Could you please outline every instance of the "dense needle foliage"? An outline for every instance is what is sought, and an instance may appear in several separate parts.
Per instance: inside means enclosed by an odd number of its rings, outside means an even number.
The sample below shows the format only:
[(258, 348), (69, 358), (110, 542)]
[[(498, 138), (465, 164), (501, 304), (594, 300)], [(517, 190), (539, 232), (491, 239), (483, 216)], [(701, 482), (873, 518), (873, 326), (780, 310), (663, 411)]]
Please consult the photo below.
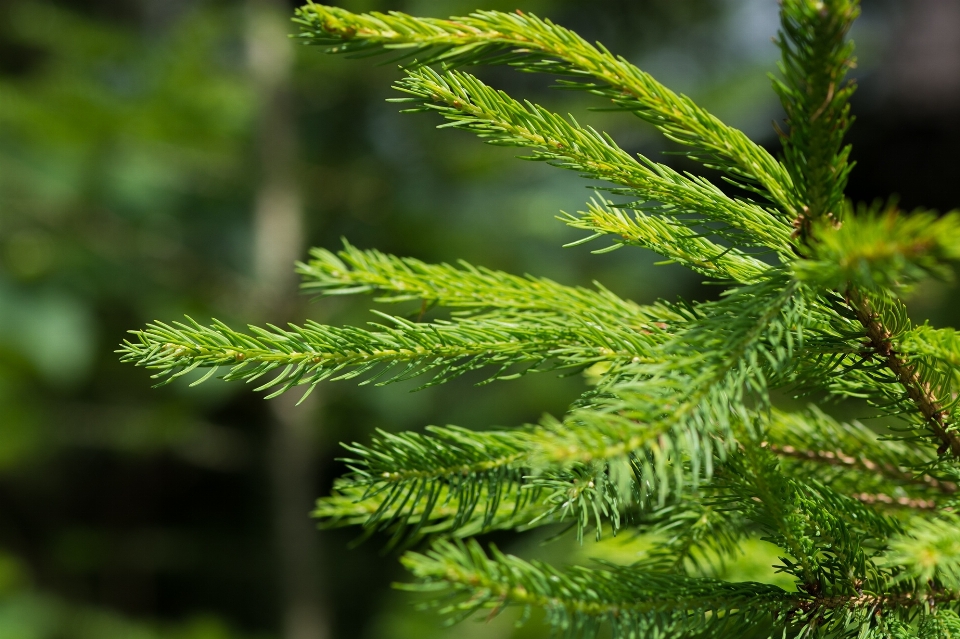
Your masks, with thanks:
[[(326, 380), (357, 378), (379, 384), (419, 377), (429, 386), (480, 368), (491, 382), (541, 370), (588, 371), (597, 381), (562, 417), (508, 430), (477, 432), (455, 427), (429, 428), (423, 433), (381, 434), (370, 443), (349, 445), (352, 471), (315, 511), (323, 521), (392, 532), (395, 543), (429, 537), (431, 549), (402, 559), (443, 611), (459, 616), (512, 605), (543, 609), (551, 626), (570, 635), (590, 634), (607, 623), (616, 637), (960, 637), (960, 518), (955, 511), (960, 469), (958, 414), (960, 340), (953, 330), (911, 325), (901, 297), (910, 286), (927, 277), (943, 277), (960, 254), (960, 215), (899, 211), (895, 204), (855, 205), (843, 196), (851, 165), (843, 139), (848, 127), (853, 45), (846, 36), (860, 9), (854, 0), (782, 0), (780, 76), (773, 82), (787, 112), (781, 160), (623, 59), (559, 26), (528, 14), (485, 11), (446, 20), (377, 13), (361, 14), (310, 3), (296, 12), (303, 42), (354, 56), (393, 54), (405, 70), (398, 101), (409, 111), (426, 111), (493, 144), (526, 148), (528, 156), (609, 184), (604, 193), (566, 223), (608, 243), (601, 251), (634, 244), (652, 250), (726, 286), (718, 301), (635, 304), (601, 288), (571, 288), (542, 278), (516, 276), (464, 263), (435, 265), (347, 246), (338, 254), (319, 249), (299, 268), (306, 290), (327, 295), (374, 293), (380, 302), (410, 302), (451, 309), (448, 320), (386, 316), (366, 328), (307, 325), (234, 330), (221, 323), (155, 323), (137, 332), (121, 349), (123, 359), (158, 371), (162, 383), (202, 368), (227, 380), (259, 381), (271, 396)], [(521, 71), (561, 76), (560, 86), (589, 92), (613, 107), (634, 113), (686, 147), (690, 157), (723, 172), (730, 189), (626, 152), (603, 133), (491, 88), (463, 69), (475, 64), (508, 64)], [(569, 521), (581, 539), (629, 528), (647, 536), (652, 546), (640, 563), (559, 568), (486, 550), (470, 536), (497, 529), (526, 529)], [(742, 542), (760, 537), (781, 549), (778, 570), (791, 576), (796, 589), (712, 578), (711, 563), (736, 562)], [(859, 423), (841, 423), (817, 406), (790, 413), (777, 399), (793, 395), (828, 403), (846, 398), (866, 400), (876, 416), (890, 418), (882, 433)]]

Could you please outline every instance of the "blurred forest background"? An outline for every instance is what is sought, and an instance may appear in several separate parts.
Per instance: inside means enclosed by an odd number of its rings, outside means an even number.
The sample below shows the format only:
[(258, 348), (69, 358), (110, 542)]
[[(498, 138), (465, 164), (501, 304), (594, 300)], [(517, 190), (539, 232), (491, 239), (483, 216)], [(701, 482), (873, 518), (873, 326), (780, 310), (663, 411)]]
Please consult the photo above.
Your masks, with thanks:
[[(155, 319), (218, 318), (233, 324), (313, 319), (339, 324), (369, 322), (371, 299), (309, 299), (296, 295), (292, 266), (312, 245), (335, 249), (342, 241), (430, 261), (457, 260), (581, 285), (596, 280), (636, 300), (716, 295), (682, 268), (661, 265), (640, 249), (591, 256), (601, 245), (560, 248), (580, 236), (553, 218), (562, 210), (577, 210), (591, 194), (573, 174), (513, 159), (513, 150), (483, 145), (467, 133), (434, 130), (435, 117), (400, 114), (387, 102), (397, 68), (325, 56), (287, 40), (293, 4), (278, 0), (1, 0), (0, 5), (0, 639), (233, 638), (321, 639), (543, 636), (536, 624), (517, 631), (508, 620), (443, 629), (436, 615), (418, 612), (388, 584), (406, 578), (379, 538), (351, 548), (359, 530), (316, 531), (306, 513), (344, 467), (336, 460), (340, 440), (362, 440), (375, 428), (397, 430), (449, 423), (478, 428), (515, 425), (563, 410), (585, 381), (541, 375), (474, 388), (470, 379), (411, 394), (412, 383), (377, 388), (329, 382), (296, 411), (289, 400), (266, 401), (248, 388), (213, 381), (192, 389), (181, 383), (154, 390), (147, 372), (118, 364), (114, 350), (127, 331)], [(859, 54), (852, 196), (863, 201), (898, 193), (905, 208), (924, 205), (946, 210), (960, 204), (960, 4), (953, 0), (864, 0), (864, 16), (855, 33)], [(774, 149), (778, 145), (770, 122), (782, 117), (765, 73), (775, 68), (776, 0), (361, 0), (339, 3), (353, 10), (394, 9), (441, 17), (480, 8), (533, 11), (599, 40)], [(548, 91), (549, 80), (493, 68), (480, 74), (491, 83), (607, 130), (628, 149), (656, 156), (673, 148), (628, 113), (585, 113), (596, 102), (583, 94)], [(603, 548), (499, 536), (495, 541), (511, 551), (563, 559), (568, 551), (630, 558), (630, 544)], [(933, 284), (916, 292), (911, 311), (940, 325), (956, 324), (953, 288)]]

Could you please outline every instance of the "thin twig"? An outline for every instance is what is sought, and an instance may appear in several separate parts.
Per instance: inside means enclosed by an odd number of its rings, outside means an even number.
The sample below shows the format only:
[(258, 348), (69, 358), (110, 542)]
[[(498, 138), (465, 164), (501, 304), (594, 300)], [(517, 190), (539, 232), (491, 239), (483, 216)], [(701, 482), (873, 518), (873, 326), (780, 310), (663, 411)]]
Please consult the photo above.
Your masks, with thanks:
[(946, 494), (955, 494), (959, 488), (956, 483), (937, 479), (928, 475), (917, 475), (892, 464), (880, 463), (862, 456), (858, 457), (848, 454), (841, 450), (801, 450), (789, 445), (781, 446), (764, 442), (764, 446), (776, 455), (827, 464), (828, 465), (858, 468), (877, 473), (892, 479), (909, 482), (920, 485), (924, 485)]
[(893, 497), (889, 495), (881, 493), (877, 494), (867, 493), (856, 493), (851, 495), (855, 499), (863, 503), (872, 505), (877, 504), (923, 510), (933, 510), (937, 509), (937, 503), (932, 500), (910, 498), (908, 497)]
[(862, 593), (847, 595), (837, 595), (821, 596), (811, 599), (804, 599), (800, 601), (798, 607), (802, 610), (808, 611), (818, 608), (838, 609), (845, 608), (863, 607), (876, 609), (894, 606), (903, 607), (922, 605), (934, 608), (937, 604), (955, 602), (960, 600), (960, 592), (954, 591), (937, 589), (925, 594), (919, 594), (911, 592), (878, 594), (868, 593)]
[(878, 314), (874, 312), (868, 299), (861, 292), (851, 289), (846, 296), (858, 319), (865, 329), (872, 348), (883, 357), (887, 366), (894, 374), (941, 443), (937, 454), (944, 454), (948, 449), (955, 458), (960, 458), (960, 435), (948, 425), (949, 414), (941, 406), (928, 383), (923, 381), (916, 367), (905, 360), (894, 349), (891, 342), (891, 334), (883, 324)]

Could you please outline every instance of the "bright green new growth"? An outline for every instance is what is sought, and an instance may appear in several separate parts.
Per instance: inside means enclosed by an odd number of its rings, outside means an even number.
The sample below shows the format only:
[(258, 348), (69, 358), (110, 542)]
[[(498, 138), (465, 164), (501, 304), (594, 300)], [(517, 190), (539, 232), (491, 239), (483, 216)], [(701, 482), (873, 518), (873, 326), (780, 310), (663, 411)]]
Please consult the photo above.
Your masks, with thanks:
[[(355, 524), (392, 533), (394, 544), (430, 537), (432, 549), (403, 557), (421, 589), (435, 594), (439, 609), (456, 617), (513, 606), (544, 609), (548, 623), (565, 635), (590, 635), (606, 624), (616, 637), (960, 637), (960, 522), (956, 514), (960, 464), (960, 339), (953, 330), (911, 325), (901, 298), (912, 283), (946, 273), (960, 254), (960, 214), (902, 213), (893, 205), (854, 206), (843, 195), (851, 165), (842, 139), (850, 124), (852, 45), (845, 37), (860, 8), (854, 0), (782, 0), (781, 77), (773, 82), (788, 116), (782, 161), (625, 60), (557, 25), (533, 16), (486, 11), (447, 20), (375, 13), (361, 15), (311, 3), (296, 12), (303, 42), (358, 56), (395, 53), (407, 72), (396, 86), (408, 111), (435, 112), (450, 126), (473, 132), (490, 143), (525, 148), (527, 156), (605, 182), (626, 204), (599, 198), (562, 221), (608, 243), (599, 252), (637, 244), (729, 287), (718, 301), (639, 306), (602, 288), (570, 288), (542, 278), (520, 277), (469, 265), (433, 265), (347, 246), (339, 254), (317, 249), (300, 269), (305, 289), (325, 295), (374, 294), (381, 303), (411, 302), (451, 309), (450, 320), (414, 321), (386, 315), (366, 329), (313, 324), (238, 332), (220, 323), (151, 324), (121, 347), (122, 359), (155, 370), (163, 383), (200, 368), (229, 380), (256, 381), (275, 395), (299, 386), (307, 393), (323, 380), (356, 378), (380, 384), (420, 376), (428, 386), (483, 367), (491, 381), (542, 370), (587, 371), (599, 381), (560, 418), (498, 432), (430, 427), (425, 433), (379, 434), (371, 443), (349, 445), (351, 471), (317, 507), (316, 515), (329, 525)], [(488, 87), (462, 68), (503, 62), (524, 71), (562, 75), (564, 86), (586, 91), (645, 120), (752, 194), (753, 200), (732, 196), (706, 180), (624, 152), (608, 135)], [(567, 521), (581, 538), (629, 528), (644, 536), (650, 548), (637, 564), (557, 568), (483, 549), (471, 536), (496, 529), (525, 529)], [(717, 580), (720, 565), (737, 563), (742, 545), (757, 537), (780, 548), (778, 570), (791, 578), (795, 588)], [(890, 423), (883, 433), (861, 424), (837, 422), (818, 407), (787, 413), (776, 400), (790, 394), (865, 400)]]

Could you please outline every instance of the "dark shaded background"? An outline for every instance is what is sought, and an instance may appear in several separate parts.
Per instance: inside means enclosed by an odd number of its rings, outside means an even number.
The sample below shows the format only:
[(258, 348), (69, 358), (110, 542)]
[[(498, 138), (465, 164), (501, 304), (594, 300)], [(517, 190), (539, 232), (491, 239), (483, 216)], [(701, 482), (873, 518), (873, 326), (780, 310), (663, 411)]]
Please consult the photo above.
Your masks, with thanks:
[[(601, 244), (561, 249), (579, 235), (552, 218), (561, 210), (577, 210), (590, 195), (575, 175), (512, 159), (514, 151), (482, 145), (465, 132), (434, 131), (431, 116), (401, 116), (386, 102), (396, 68), (323, 56), (315, 49), (290, 46), (284, 36), (293, 6), (277, 1), (134, 0), (4, 1), (0, 15), (0, 639), (150, 637), (215, 638), (438, 637), (452, 634), (387, 586), (405, 576), (377, 538), (350, 550), (357, 530), (315, 532), (305, 513), (342, 470), (336, 442), (364, 438), (375, 428), (398, 430), (448, 422), (476, 428), (518, 424), (562, 411), (584, 382), (543, 376), (473, 388), (476, 377), (412, 394), (410, 383), (378, 388), (329, 383), (301, 410), (216, 380), (189, 390), (185, 383), (153, 390), (147, 372), (119, 364), (113, 351), (127, 330), (157, 319), (217, 317), (235, 325), (310, 317), (333, 323), (366, 323), (371, 300), (324, 300), (311, 305), (295, 296), (289, 266), (312, 245), (335, 248), (344, 236), (354, 244), (432, 261), (467, 261), (580, 285), (598, 279), (617, 292), (645, 302), (661, 297), (714, 295), (692, 275), (636, 249), (590, 256)], [(960, 5), (953, 0), (867, 1), (856, 34), (860, 55), (851, 196), (858, 201), (898, 194), (904, 207), (953, 208), (960, 200), (955, 154), (960, 135)], [(342, 3), (352, 9), (395, 9), (442, 17), (479, 8), (531, 10), (602, 41), (764, 143), (776, 147), (770, 124), (780, 113), (764, 73), (774, 68), (776, 4), (773, 0), (549, 0), (504, 2), (434, 1)], [(672, 148), (629, 114), (586, 113), (589, 96), (547, 91), (549, 80), (493, 68), (482, 77), (518, 97), (529, 97), (608, 131), (628, 149), (652, 155)], [(936, 283), (919, 290), (911, 307), (917, 317), (954, 324), (953, 288)], [(457, 637), (542, 636), (542, 627), (497, 623), (457, 627)], [(502, 535), (497, 542), (523, 553), (529, 543)], [(560, 561), (573, 546), (564, 542), (544, 551)]]

